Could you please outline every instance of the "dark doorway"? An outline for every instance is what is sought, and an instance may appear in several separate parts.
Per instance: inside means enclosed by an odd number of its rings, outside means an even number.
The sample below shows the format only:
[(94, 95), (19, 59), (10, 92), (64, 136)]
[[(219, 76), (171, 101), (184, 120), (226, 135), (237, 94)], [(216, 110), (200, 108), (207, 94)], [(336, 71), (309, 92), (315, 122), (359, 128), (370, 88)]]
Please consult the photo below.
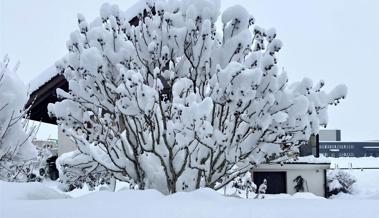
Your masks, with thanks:
[(286, 189), (286, 172), (253, 172), (253, 180), (257, 187), (258, 188), (260, 184), (262, 184), (264, 179), (268, 180), (267, 181), (267, 188), (266, 193), (269, 194), (274, 194), (287, 193)]

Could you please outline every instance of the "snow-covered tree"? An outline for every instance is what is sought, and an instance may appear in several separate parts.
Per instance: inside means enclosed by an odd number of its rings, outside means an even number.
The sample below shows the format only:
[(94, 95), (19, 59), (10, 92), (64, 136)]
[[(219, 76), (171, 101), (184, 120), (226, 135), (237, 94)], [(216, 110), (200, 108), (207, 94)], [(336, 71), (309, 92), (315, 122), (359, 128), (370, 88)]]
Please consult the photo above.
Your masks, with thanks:
[(29, 128), (27, 125), (27, 120), (22, 119), (26, 117), (26, 110), (24, 110), (24, 106), (28, 98), (26, 88), (22, 81), (17, 76), (15, 72), (17, 67), (14, 69), (9, 69), (9, 58), (6, 56), (0, 63), (0, 180), (15, 181), (26, 181), (30, 171), (28, 167), (29, 161), (36, 157), (37, 153), (31, 142), (33, 134), (35, 133), (35, 128)]
[(76, 144), (81, 155), (72, 156), (65, 169), (87, 172), (86, 165), (81, 165), (83, 158), (95, 162), (110, 171), (119, 180), (132, 180), (141, 188), (154, 188), (164, 193), (171, 193), (205, 187), (219, 189), (257, 164), (271, 161), (298, 151), (297, 147), (308, 141), (310, 135), (318, 132), (319, 125), (327, 125), (328, 105), (337, 104), (346, 95), (346, 86), (340, 85), (328, 93), (322, 90), (324, 82), (314, 84), (309, 78), (293, 84), (288, 84), (287, 73), (278, 69), (276, 54), (283, 47), (274, 29), (264, 29), (254, 24), (255, 20), (243, 6), (234, 6), (224, 11), (221, 16), (222, 30), (216, 30), (220, 6), (216, 1), (200, 0), (172, 0), (147, 3), (145, 11), (139, 13), (139, 25), (132, 26), (128, 23), (130, 15), (123, 12), (115, 5), (104, 4), (101, 8), (99, 17), (89, 24), (82, 15), (78, 15), (79, 30), (72, 33), (67, 43), (68, 55), (57, 64), (69, 82), (69, 91), (56, 90), (62, 101), (49, 106), (49, 110), (63, 130)]

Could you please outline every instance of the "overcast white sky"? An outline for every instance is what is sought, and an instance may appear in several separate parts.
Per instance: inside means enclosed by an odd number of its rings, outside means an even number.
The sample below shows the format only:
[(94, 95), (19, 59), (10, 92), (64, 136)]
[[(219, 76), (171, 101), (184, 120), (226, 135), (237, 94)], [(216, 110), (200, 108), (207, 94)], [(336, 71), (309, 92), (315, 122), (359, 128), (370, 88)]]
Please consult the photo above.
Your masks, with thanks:
[[(328, 129), (341, 129), (343, 141), (374, 140), (379, 140), (379, 1), (373, 0), (287, 0), (283, 1), (271, 0), (222, 0), (222, 8), (237, 4), (245, 6), (254, 16), (258, 25), (265, 28), (275, 27), (284, 46), (279, 55), (279, 65), (287, 70), (291, 81), (299, 80), (306, 76), (315, 80), (324, 79), (327, 83), (327, 89), (344, 82), (349, 88), (348, 98), (336, 108), (331, 106)], [(18, 74), (27, 83), (52, 64), (66, 53), (65, 43), (71, 33), (76, 27), (76, 15), (79, 11), (90, 20), (97, 16), (100, 7), (104, 0), (67, 0), (63, 1), (41, 0), (0, 0), (0, 57), (7, 53), (15, 63), (18, 59), (21, 63)], [(49, 127), (43, 127), (38, 136), (42, 138), (56, 137), (56, 129)], [(109, 2), (118, 4), (124, 11), (138, 0), (114, 0)]]

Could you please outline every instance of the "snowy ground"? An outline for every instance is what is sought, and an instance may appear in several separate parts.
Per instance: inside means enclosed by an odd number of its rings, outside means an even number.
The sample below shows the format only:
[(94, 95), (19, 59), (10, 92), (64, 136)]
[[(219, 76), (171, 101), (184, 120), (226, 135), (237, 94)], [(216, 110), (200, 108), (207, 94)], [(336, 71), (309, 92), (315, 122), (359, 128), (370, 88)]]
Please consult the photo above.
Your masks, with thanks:
[(365, 157), (359, 158), (351, 157), (331, 158), (327, 158), (331, 160), (331, 168), (366, 168), (375, 167), (379, 168), (379, 158), (373, 157)]
[[(94, 218), (99, 217), (121, 217), (146, 218), (150, 217), (161, 218), (177, 217), (190, 218), (208, 218), (215, 217), (219, 218), (228, 217), (256, 217), (267, 218), (282, 217), (301, 218), (305, 217), (309, 218), (328, 217), (338, 218), (361, 217), (374, 218), (379, 217), (379, 209), (377, 206), (379, 201), (375, 200), (329, 200), (318, 198), (306, 193), (292, 198), (286, 195), (280, 195), (275, 199), (253, 200), (240, 199), (229, 197), (225, 197), (214, 191), (207, 189), (203, 189), (189, 193), (180, 193), (169, 196), (164, 196), (156, 191), (151, 190), (141, 191), (122, 191), (114, 193), (105, 191), (93, 193), (82, 197), (70, 199), (61, 199), (67, 196), (60, 196), (54, 195), (52, 200), (35, 200), (39, 198), (32, 194), (34, 200), (18, 200), (2, 199), (0, 208), (0, 217), (9, 218), (15, 217), (20, 218), (27, 217), (46, 218), (54, 217), (58, 218), (79, 217), (89, 217)], [(10, 188), (6, 185), (2, 184), (2, 188)]]
[(362, 168), (360, 169), (349, 169), (345, 171), (347, 171), (356, 177), (357, 181), (353, 186), (353, 195), (348, 195), (340, 194), (337, 198), (360, 199), (374, 199), (379, 200), (379, 169), (364, 169), (367, 168), (379, 168), (379, 158), (369, 157), (359, 158), (355, 158), (349, 157), (351, 158), (330, 158), (331, 162), (331, 168)]
[[(147, 218), (151, 217), (158, 218), (182, 217), (187, 218), (203, 218), (246, 217), (269, 218), (279, 217), (284, 218), (320, 218), (353, 218), (357, 217), (368, 218), (379, 218), (379, 171), (359, 170), (351, 171), (358, 179), (353, 195), (340, 195), (333, 199), (326, 199), (307, 193), (298, 193), (292, 196), (283, 194), (279, 195), (268, 195), (263, 199), (240, 199), (233, 197), (226, 197), (221, 194), (209, 189), (203, 189), (188, 193), (180, 193), (169, 196), (165, 196), (154, 190), (137, 191), (123, 190), (114, 193), (106, 191), (100, 191), (90, 192), (86, 189), (74, 191), (70, 193), (64, 193), (57, 191), (57, 183), (50, 183), (42, 184), (36, 183), (20, 184), (0, 182), (0, 218), (16, 218), (33, 217), (40, 218), (49, 217), (64, 218), (88, 217), (95, 218), (116, 217)], [(356, 159), (353, 164), (362, 164), (367, 163), (368, 159)], [(344, 163), (353, 159), (339, 160), (332, 160), (332, 163), (339, 162)], [(374, 163), (365, 166), (374, 167), (377, 159), (373, 159)]]

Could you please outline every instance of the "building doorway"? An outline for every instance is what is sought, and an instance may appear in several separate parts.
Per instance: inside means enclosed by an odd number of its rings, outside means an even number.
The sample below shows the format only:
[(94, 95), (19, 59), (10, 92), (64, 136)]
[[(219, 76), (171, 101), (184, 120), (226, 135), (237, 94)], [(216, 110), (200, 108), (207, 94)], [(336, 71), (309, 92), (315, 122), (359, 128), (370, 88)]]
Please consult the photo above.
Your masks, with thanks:
[(264, 179), (268, 180), (267, 181), (267, 187), (266, 194), (274, 194), (287, 193), (286, 176), (286, 172), (253, 172), (253, 180), (255, 184), (256, 184), (258, 188), (260, 184), (262, 184)]

